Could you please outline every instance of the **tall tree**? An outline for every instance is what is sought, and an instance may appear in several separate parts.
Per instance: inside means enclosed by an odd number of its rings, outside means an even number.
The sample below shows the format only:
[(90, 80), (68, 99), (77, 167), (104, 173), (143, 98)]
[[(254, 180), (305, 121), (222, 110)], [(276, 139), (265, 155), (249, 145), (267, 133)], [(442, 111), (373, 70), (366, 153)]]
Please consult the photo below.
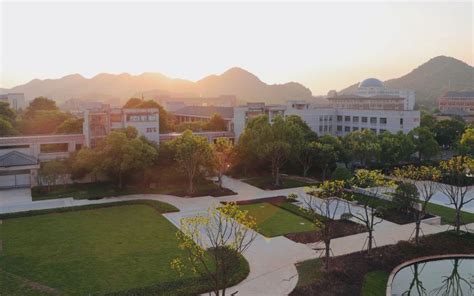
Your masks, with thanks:
[(126, 176), (131, 173), (145, 168), (153, 164), (157, 156), (157, 152), (156, 148), (143, 141), (139, 138), (128, 138), (125, 132), (113, 131), (106, 138), (96, 149), (99, 161), (99, 170), (105, 173), (114, 180), (116, 181), (119, 189), (123, 189), (123, 181)]
[(466, 155), (472, 157), (474, 156), (474, 128), (467, 128), (462, 135), (459, 143), (458, 150), (462, 155)]
[(68, 118), (57, 127), (55, 133), (58, 134), (82, 134), (83, 130), (83, 123), (84, 119), (82, 118)]
[(415, 149), (418, 154), (419, 161), (427, 160), (431, 159), (440, 153), (440, 148), (438, 143), (435, 138), (433, 133), (429, 129), (425, 127), (418, 127), (410, 131), (408, 134), (415, 146)]
[(354, 156), (355, 160), (359, 161), (361, 165), (366, 166), (370, 164), (373, 161), (377, 159), (381, 149), (379, 144), (375, 133), (369, 130), (364, 130), (360, 131), (356, 131), (349, 134), (346, 138), (346, 142), (349, 148)]
[(226, 131), (227, 129), (227, 125), (225, 121), (220, 114), (216, 113), (214, 113), (208, 122), (204, 125), (204, 129), (208, 131)]
[(2, 117), (0, 117), (0, 137), (11, 136), (13, 136), (18, 134), (18, 132), (13, 126), (11, 122), (6, 119)]
[(439, 145), (441, 145), (444, 147), (451, 147), (457, 143), (461, 137), (461, 136), (464, 131), (465, 127), (465, 123), (462, 121), (454, 119), (450, 119), (446, 120), (442, 120), (437, 122), (434, 129), (435, 133), (435, 138)]
[(303, 141), (299, 141), (298, 143), (294, 143), (296, 152), (295, 157), (301, 165), (303, 169), (303, 176), (306, 177), (308, 172), (311, 168), (316, 162), (318, 149), (321, 144), (315, 141), (311, 142)]
[[(182, 257), (176, 258), (171, 262), (171, 266), (182, 275), (183, 268), (189, 268), (194, 272), (207, 279), (212, 288), (212, 293), (217, 296), (225, 296), (226, 292), (226, 288), (230, 282), (231, 271), (241, 256), (253, 243), (256, 237), (256, 222), (254, 218), (248, 215), (247, 211), (243, 211), (234, 203), (227, 203), (218, 209), (214, 208), (209, 209), (207, 215), (202, 215), (194, 217), (181, 219), (180, 229), (177, 233), (177, 237), (181, 241), (180, 248), (186, 251), (186, 255)], [(206, 253), (207, 249), (210, 254)]]
[(314, 147), (316, 154), (318, 165), (320, 167), (322, 175), (322, 181), (326, 180), (327, 173), (335, 168), (336, 164), (336, 160), (337, 154), (335, 147), (330, 144), (321, 143), (319, 142), (315, 142)]
[(217, 174), (219, 186), (222, 190), (222, 178), (224, 174), (228, 171), (231, 165), (233, 157), (235, 153), (233, 145), (231, 141), (227, 138), (217, 138), (216, 143), (212, 144), (212, 148), (214, 156), (215, 168)]
[(57, 106), (55, 101), (47, 98), (45, 97), (37, 97), (28, 104), (30, 105), (26, 108), (25, 113), (25, 117), (30, 117), (34, 115), (37, 111), (56, 111), (60, 109)]
[(175, 159), (179, 167), (185, 174), (188, 180), (188, 194), (194, 194), (194, 180), (200, 169), (205, 168), (210, 169), (213, 164), (213, 155), (211, 147), (206, 138), (194, 135), (191, 131), (187, 130), (180, 136), (169, 143), (175, 153)]

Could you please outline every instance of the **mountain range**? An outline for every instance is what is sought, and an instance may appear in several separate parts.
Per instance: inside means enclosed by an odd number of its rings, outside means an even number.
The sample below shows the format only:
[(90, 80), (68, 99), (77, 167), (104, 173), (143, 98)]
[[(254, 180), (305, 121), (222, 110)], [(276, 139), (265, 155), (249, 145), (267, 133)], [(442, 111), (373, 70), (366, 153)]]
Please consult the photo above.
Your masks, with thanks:
[[(25, 84), (8, 89), (0, 89), (0, 92), (16, 92), (25, 93), (25, 97), (30, 100), (38, 96), (45, 96), (56, 100), (60, 103), (68, 99), (73, 98), (88, 100), (123, 101), (133, 96), (142, 96), (146, 98), (171, 97), (177, 98), (196, 97), (216, 97), (222, 95), (234, 95), (241, 101), (264, 101), (270, 103), (283, 102), (290, 99), (309, 99), (313, 98), (311, 91), (303, 85), (296, 82), (290, 82), (283, 84), (266, 84), (253, 74), (243, 69), (235, 67), (228, 70), (220, 75), (211, 75), (195, 82), (182, 79), (173, 79), (158, 73), (144, 73), (140, 75), (132, 75), (125, 73), (116, 75), (103, 73), (89, 79), (77, 74), (70, 75), (57, 79), (35, 79)], [(417, 104), (429, 107), (436, 106), (437, 99), (446, 90), (474, 90), (474, 67), (452, 57), (438, 56), (428, 61), (402, 77), (385, 81), (385, 85), (390, 88), (410, 89), (415, 90)], [(356, 88), (356, 83), (341, 91), (348, 91)]]

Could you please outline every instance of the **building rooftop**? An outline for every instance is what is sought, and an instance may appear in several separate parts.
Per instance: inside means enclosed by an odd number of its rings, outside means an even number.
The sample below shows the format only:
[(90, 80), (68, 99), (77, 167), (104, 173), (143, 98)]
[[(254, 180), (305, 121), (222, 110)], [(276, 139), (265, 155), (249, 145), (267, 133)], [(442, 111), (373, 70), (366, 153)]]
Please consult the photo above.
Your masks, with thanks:
[(444, 98), (453, 98), (470, 99), (474, 99), (474, 91), (448, 91), (441, 97)]
[(347, 99), (351, 99), (370, 100), (378, 100), (382, 99), (393, 100), (403, 100), (405, 99), (399, 96), (383, 95), (376, 95), (368, 97), (352, 94), (341, 94), (343, 95), (339, 95), (332, 97), (328, 97), (327, 100)]
[(38, 164), (38, 160), (33, 156), (27, 155), (23, 153), (16, 151), (12, 151), (0, 156), (0, 167), (4, 167), (21, 166), (35, 165)]
[(367, 78), (359, 84), (359, 88), (364, 87), (372, 87), (383, 88), (384, 86), (383, 82), (378, 79), (374, 78)]
[(187, 106), (177, 110), (171, 113), (178, 115), (204, 117), (210, 117), (216, 113), (223, 117), (225, 119), (232, 119), (234, 116), (233, 107), (210, 106)]

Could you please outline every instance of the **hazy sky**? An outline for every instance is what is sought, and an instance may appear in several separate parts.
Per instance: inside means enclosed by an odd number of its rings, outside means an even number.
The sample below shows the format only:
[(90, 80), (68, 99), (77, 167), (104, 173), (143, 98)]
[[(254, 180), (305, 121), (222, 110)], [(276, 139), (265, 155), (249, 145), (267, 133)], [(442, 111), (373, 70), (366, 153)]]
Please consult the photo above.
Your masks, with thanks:
[(233, 66), (243, 67), (268, 83), (299, 82), (310, 88), (314, 94), (322, 94), (331, 89), (340, 89), (368, 77), (377, 77), (384, 80), (401, 76), (432, 57), (439, 55), (449, 55), (473, 65), (473, 2), (368, 2), (264, 3), (134, 3), (128, 2), (86, 3), (24, 3), (2, 2), (1, 7), (1, 68), (0, 87), (10, 87), (27, 82), (35, 78), (58, 78), (75, 72), (90, 78), (101, 72), (139, 74), (143, 72), (159, 72), (168, 76), (197, 80), (208, 74), (219, 74)]

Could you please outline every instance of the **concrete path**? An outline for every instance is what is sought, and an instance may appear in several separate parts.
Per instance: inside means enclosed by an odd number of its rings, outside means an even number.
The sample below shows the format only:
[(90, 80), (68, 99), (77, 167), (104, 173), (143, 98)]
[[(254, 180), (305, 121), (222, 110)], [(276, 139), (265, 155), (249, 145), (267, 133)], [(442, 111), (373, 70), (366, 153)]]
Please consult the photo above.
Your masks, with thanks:
[[(256, 240), (244, 254), (250, 266), (250, 274), (246, 279), (237, 285), (228, 289), (229, 293), (239, 292), (237, 295), (276, 296), (289, 294), (297, 284), (298, 278), (295, 263), (321, 256), (311, 248), (318, 246), (318, 244), (302, 244), (296, 243), (284, 237), (267, 238), (257, 233)], [(193, 198), (183, 198), (167, 195), (143, 194), (106, 198), (98, 200), (75, 200), (70, 198), (32, 202), (30, 193), (30, 200), (24, 203), (14, 203), (0, 207), (0, 213), (17, 212), (22, 211), (84, 205), (89, 204), (97, 204), (135, 199), (150, 199), (169, 203), (177, 207), (181, 212), (163, 214), (167, 219), (177, 227), (179, 227), (181, 218), (205, 214), (208, 208), (216, 205), (223, 201), (233, 201), (248, 200), (297, 193), (300, 203), (307, 193), (305, 187), (268, 191), (260, 189), (238, 180), (227, 177), (223, 177), (223, 186), (237, 192), (236, 195), (214, 198), (209, 196)], [(374, 234), (377, 246), (394, 244), (401, 240), (408, 240), (414, 228), (414, 224), (398, 225), (388, 221), (384, 221), (375, 227)], [(361, 251), (367, 237), (367, 233), (362, 233), (332, 240), (332, 250), (335, 256)], [(448, 226), (436, 226), (423, 224), (423, 230), (425, 234), (430, 234), (445, 231)], [(351, 211), (358, 211), (357, 206), (352, 205)], [(339, 214), (345, 213), (348, 209), (342, 209)]]
[(12, 189), (0, 190), (0, 208), (10, 205), (19, 204), (29, 203), (32, 202), (31, 192), (31, 188), (19, 188), (15, 189)]

